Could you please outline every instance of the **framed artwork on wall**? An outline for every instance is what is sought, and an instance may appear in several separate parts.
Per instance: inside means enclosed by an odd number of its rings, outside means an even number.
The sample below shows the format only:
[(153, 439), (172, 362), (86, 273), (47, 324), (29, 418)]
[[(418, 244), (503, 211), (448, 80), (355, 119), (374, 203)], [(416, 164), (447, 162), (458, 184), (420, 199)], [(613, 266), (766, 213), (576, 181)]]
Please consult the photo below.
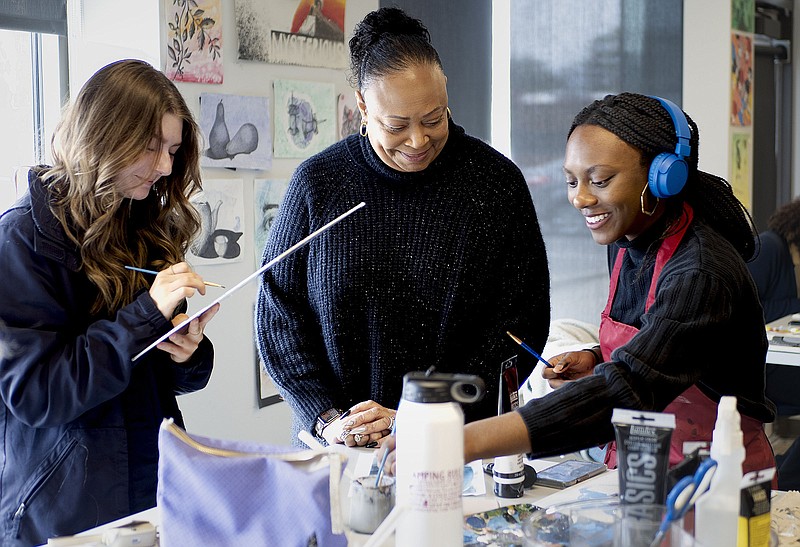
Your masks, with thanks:
[(263, 408), (282, 401), (283, 399), (266, 371), (256, 348), (255, 352), (256, 376), (256, 386), (257, 390), (256, 397), (259, 408)]
[(242, 179), (208, 179), (203, 181), (203, 191), (190, 198), (201, 218), (201, 230), (190, 246), (188, 257), (193, 266), (199, 265), (222, 264), (242, 261), (244, 256), (248, 251), (244, 243), (244, 203)]
[(239, 59), (275, 63), (337, 69), (347, 68), (348, 53), (344, 29), (346, 0), (271, 0), (267, 2), (260, 0), (235, 0), (234, 7)]
[(275, 98), (274, 121), (274, 158), (306, 158), (322, 150), (336, 141), (337, 122), (336, 117), (336, 108), (337, 98), (333, 83), (286, 80), (274, 80), (273, 85)]
[(255, 264), (260, 268), (264, 248), (269, 230), (277, 214), (279, 205), (287, 189), (288, 179), (258, 179), (254, 179), (254, 208), (255, 228), (254, 241)]
[(270, 123), (269, 101), (267, 97), (204, 93), (200, 97), (200, 125), (207, 147), (202, 151), (200, 167), (239, 168), (269, 170), (272, 166), (272, 139)]
[(166, 47), (167, 60), (164, 73), (173, 81), (215, 84), (223, 84), (223, 65), (222, 17), (220, 0), (163, 0), (167, 26)]

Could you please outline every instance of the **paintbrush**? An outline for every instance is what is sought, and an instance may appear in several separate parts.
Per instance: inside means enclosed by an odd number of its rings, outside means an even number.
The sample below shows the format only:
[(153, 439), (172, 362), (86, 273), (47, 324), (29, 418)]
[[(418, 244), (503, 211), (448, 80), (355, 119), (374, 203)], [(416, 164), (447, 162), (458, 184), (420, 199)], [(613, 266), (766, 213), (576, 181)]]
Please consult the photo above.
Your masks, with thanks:
[[(125, 268), (130, 270), (153, 275), (157, 275), (159, 272), (152, 270), (130, 266), (125, 265)], [(216, 283), (204, 281), (204, 285), (208, 286), (221, 288), (225, 288), (224, 286)]]
[[(389, 452), (388, 447), (383, 455), (382, 459), (379, 465), (376, 478), (375, 485), (376, 488), (380, 486), (380, 481), (382, 476)], [(392, 426), (390, 436), (394, 436), (396, 427), (396, 419)]]
[(508, 331), (507, 333), (514, 341), (544, 364), (546, 367), (551, 368), (554, 366), (542, 357), (534, 350), (519, 338)]

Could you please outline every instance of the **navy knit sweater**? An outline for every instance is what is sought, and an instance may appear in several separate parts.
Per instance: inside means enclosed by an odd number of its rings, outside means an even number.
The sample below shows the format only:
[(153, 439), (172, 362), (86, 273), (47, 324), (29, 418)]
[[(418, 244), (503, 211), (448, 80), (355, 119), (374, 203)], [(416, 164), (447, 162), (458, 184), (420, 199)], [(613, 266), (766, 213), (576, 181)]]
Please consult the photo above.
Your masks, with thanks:
[[(507, 329), (541, 351), (547, 338), (550, 318), (549, 277), (545, 248), (532, 201), (522, 173), (510, 160), (451, 122), (448, 141), (436, 161), (419, 173), (393, 171), (377, 157), (366, 138), (352, 135), (303, 162), (295, 171), (265, 245), (262, 264), (362, 200), (365, 206), (265, 273), (260, 284), (256, 316), (257, 345), (268, 372), (294, 413), (294, 430), (312, 430), (317, 415), (331, 407), (345, 409), (369, 398), (394, 409), (401, 399), (403, 374), (435, 367), (438, 372), (477, 374), (487, 383), (487, 397), (464, 408), (467, 421), (496, 414), (501, 361), (521, 352), (506, 334)], [(528, 355), (519, 354), (519, 381), (524, 381), (535, 364)]]

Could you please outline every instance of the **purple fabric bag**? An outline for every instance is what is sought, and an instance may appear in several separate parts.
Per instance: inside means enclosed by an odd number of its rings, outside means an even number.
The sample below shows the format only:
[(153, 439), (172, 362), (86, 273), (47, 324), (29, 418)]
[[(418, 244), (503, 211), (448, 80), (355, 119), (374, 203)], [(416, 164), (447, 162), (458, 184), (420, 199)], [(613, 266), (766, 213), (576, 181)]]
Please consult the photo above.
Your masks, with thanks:
[(157, 502), (161, 521), (159, 532), (161, 547), (181, 547), (189, 545), (202, 545), (206, 547), (257, 546), (304, 547), (311, 546), (334, 547), (347, 545), (340, 509), (339, 484), (347, 457), (334, 452), (268, 446), (252, 442), (216, 440), (189, 434), (170, 420), (164, 420), (160, 428)]

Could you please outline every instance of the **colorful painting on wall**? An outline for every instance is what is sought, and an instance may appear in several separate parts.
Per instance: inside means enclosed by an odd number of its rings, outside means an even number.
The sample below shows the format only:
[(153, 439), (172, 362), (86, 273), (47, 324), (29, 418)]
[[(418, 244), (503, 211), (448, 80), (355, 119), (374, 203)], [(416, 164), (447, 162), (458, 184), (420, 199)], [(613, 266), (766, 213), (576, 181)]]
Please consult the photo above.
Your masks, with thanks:
[(755, 0), (732, 0), (731, 5), (731, 26), (733, 30), (751, 33), (755, 32), (755, 12), (756, 14)]
[(338, 96), (337, 109), (338, 133), (338, 138), (342, 139), (348, 136), (359, 132), (361, 120), (361, 114), (357, 107), (354, 93), (341, 94)]
[(344, 39), (344, 27), (346, 0), (255, 0), (235, 0), (234, 6), (239, 46), (238, 59), (328, 68), (346, 68), (348, 63), (348, 49)]
[(750, 130), (736, 130), (732, 129), (730, 140), (730, 182), (734, 193), (739, 200), (752, 212), (751, 161), (752, 157), (751, 134)]
[(277, 214), (278, 208), (286, 191), (288, 183), (287, 179), (254, 179), (254, 214), (255, 224), (254, 245), (255, 261), (257, 268), (261, 266), (262, 254), (269, 230)]
[(269, 170), (272, 165), (272, 138), (270, 124), (269, 101), (267, 97), (244, 96), (206, 93), (200, 95), (200, 126), (207, 146), (201, 153), (201, 167), (239, 168)]
[(222, 264), (242, 261), (242, 257), (246, 252), (243, 235), (244, 231), (244, 210), (243, 179), (205, 179), (203, 183), (203, 191), (195, 196), (191, 200), (201, 217), (201, 232), (189, 247), (189, 262), (194, 265)]
[(222, 14), (219, 0), (164, 0), (167, 29), (167, 59), (164, 72), (173, 81), (219, 84), (223, 83)]
[(336, 131), (335, 92), (333, 83), (322, 83), (286, 80), (274, 80), (275, 109), (274, 114), (274, 157), (279, 158), (306, 158), (322, 150), (336, 141)]
[(753, 44), (751, 36), (732, 32), (731, 37), (731, 126), (750, 126), (752, 122), (753, 100), (752, 88), (753, 78)]

